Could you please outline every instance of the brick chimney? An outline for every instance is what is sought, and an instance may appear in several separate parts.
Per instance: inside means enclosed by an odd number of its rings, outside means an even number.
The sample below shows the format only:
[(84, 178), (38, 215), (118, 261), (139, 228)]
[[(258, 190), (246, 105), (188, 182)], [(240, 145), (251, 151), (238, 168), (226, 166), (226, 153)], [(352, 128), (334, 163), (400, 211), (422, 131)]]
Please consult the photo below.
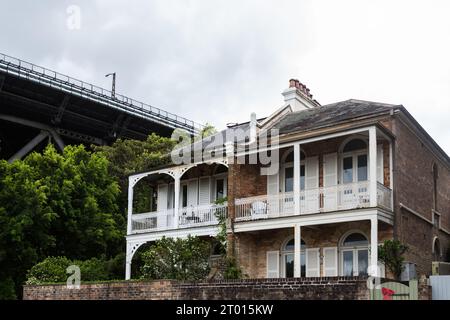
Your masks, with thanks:
[(290, 105), (294, 112), (316, 107), (318, 107), (321, 105), (315, 100), (314, 100), (309, 88), (308, 88), (303, 84), (296, 79), (289, 79), (289, 88), (283, 91), (282, 94), (284, 97), (285, 105)]

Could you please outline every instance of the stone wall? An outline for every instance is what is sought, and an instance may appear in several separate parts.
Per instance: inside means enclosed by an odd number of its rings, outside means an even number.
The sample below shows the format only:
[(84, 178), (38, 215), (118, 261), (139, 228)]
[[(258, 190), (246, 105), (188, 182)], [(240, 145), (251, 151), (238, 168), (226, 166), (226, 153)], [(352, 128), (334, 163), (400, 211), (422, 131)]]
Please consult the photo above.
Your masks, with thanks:
[(150, 281), (142, 282), (134, 281), (91, 284), (82, 284), (79, 290), (75, 289), (67, 289), (65, 285), (24, 286), (24, 300), (142, 300), (163, 300), (167, 299), (182, 300), (216, 300), (223, 299), (227, 300), (236, 299), (243, 300), (264, 299), (284, 300), (307, 299), (340, 300), (346, 299), (361, 300), (370, 299), (365, 278), (349, 277), (336, 277), (334, 278), (260, 279), (254, 279), (219, 281), (200, 283), (177, 282), (165, 280), (161, 281)]

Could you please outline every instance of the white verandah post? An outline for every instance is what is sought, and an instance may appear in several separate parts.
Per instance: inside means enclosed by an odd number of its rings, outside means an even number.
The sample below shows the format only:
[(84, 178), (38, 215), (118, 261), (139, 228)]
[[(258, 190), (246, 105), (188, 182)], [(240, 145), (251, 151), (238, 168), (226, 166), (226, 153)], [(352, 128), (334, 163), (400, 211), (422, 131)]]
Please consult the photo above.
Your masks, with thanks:
[(376, 131), (376, 127), (371, 127), (369, 130), (369, 181), (370, 203), (370, 207), (377, 207), (377, 148)]
[[(132, 222), (133, 200), (133, 192), (134, 184), (133, 177), (129, 177), (128, 192), (128, 199), (127, 220), (127, 235), (130, 235), (132, 232)], [(126, 258), (126, 262), (125, 279), (128, 280), (131, 278), (131, 260), (129, 257), (129, 245), (127, 244)]]
[(373, 217), (370, 221), (371, 221), (371, 227), (370, 248), (370, 262), (369, 275), (371, 276), (375, 276), (375, 277), (379, 275), (378, 270), (378, 219), (377, 217)]
[(177, 229), (179, 225), (179, 208), (180, 188), (180, 177), (177, 173), (174, 178), (174, 228)]
[(293, 178), (294, 208), (294, 215), (299, 215), (300, 213), (300, 144), (295, 144), (294, 147), (294, 159)]
[(301, 226), (297, 224), (295, 225), (294, 226), (294, 277), (301, 277), (301, 263), (300, 259), (301, 253)]

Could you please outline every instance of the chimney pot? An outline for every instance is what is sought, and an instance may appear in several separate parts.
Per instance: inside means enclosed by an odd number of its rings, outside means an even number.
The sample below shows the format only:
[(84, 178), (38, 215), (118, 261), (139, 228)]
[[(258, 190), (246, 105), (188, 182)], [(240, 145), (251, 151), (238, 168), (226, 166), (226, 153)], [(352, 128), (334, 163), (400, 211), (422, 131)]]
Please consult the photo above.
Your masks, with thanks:
[(290, 79), (289, 82), (289, 87), (295, 87), (296, 85), (296, 80), (294, 79)]

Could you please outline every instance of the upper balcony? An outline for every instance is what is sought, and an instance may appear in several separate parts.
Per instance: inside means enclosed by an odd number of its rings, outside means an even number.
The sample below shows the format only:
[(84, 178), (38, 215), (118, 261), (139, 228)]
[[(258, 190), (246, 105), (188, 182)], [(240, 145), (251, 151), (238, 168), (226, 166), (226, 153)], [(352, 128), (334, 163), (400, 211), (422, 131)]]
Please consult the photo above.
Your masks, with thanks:
[[(346, 210), (370, 207), (370, 188), (368, 180), (363, 182), (349, 183), (334, 186), (303, 190), (296, 196), (293, 192), (281, 193), (274, 195), (263, 195), (236, 199), (235, 204), (235, 222), (242, 221), (272, 218), (287, 216), (311, 214), (326, 212), (331, 212), (341, 210)], [(377, 181), (377, 206), (388, 210), (392, 210), (392, 190)], [(295, 206), (295, 201), (299, 201), (299, 209), (296, 213)]]

